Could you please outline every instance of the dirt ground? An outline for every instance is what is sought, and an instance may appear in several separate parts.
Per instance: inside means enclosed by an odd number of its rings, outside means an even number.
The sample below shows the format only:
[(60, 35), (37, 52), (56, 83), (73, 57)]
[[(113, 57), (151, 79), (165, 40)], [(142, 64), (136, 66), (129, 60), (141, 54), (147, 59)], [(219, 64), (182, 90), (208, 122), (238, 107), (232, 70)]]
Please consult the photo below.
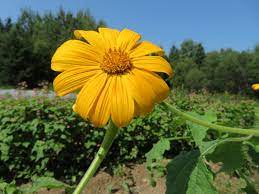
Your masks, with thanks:
[[(160, 194), (165, 193), (165, 178), (158, 178), (157, 181), (156, 187), (150, 186), (149, 182), (148, 173), (144, 165), (135, 165), (132, 167), (128, 167), (123, 169), (123, 175), (112, 176), (104, 171), (100, 171), (94, 178), (93, 177), (82, 194)], [(41, 194), (65, 194), (64, 190), (59, 189), (53, 190), (47, 190), (43, 189), (36, 193)]]
[[(149, 177), (148, 172), (144, 164), (134, 164), (136, 165), (124, 167), (118, 170), (115, 176), (112, 176), (108, 173), (103, 170), (99, 171), (97, 175), (91, 179), (87, 187), (82, 194), (161, 194), (165, 193), (166, 189), (165, 182), (165, 177), (161, 178), (156, 178), (156, 186), (152, 187), (149, 182)], [(241, 190), (244, 184), (242, 180), (224, 173), (219, 173), (215, 178), (214, 186), (216, 187), (219, 193), (224, 194), (247, 194)], [(65, 191), (62, 189), (55, 189), (49, 190), (43, 189), (36, 193), (41, 194), (65, 194)], [(251, 179), (254, 182), (256, 190), (259, 191), (259, 173), (258, 168), (252, 175)], [(212, 170), (218, 171), (220, 165), (214, 164), (210, 164)]]

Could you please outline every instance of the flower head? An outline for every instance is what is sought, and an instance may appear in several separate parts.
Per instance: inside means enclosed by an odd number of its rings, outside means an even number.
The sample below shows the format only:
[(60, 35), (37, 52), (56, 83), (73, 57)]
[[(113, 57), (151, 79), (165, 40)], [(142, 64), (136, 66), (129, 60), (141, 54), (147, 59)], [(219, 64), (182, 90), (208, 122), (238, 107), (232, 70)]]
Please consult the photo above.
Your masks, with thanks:
[(54, 79), (54, 90), (60, 97), (76, 90), (80, 90), (75, 104), (72, 109), (85, 119), (89, 119), (95, 126), (104, 126), (110, 118), (119, 127), (125, 126), (131, 121), (134, 116), (147, 114), (151, 111), (155, 103), (162, 101), (167, 97), (169, 90), (168, 86), (160, 76), (154, 72), (162, 72), (172, 76), (172, 70), (168, 62), (160, 56), (150, 55), (163, 52), (161, 48), (147, 41), (139, 41), (141, 36), (137, 33), (128, 29), (118, 30), (106, 28), (98, 28), (99, 32), (91, 31), (76, 30), (74, 33), (77, 40), (70, 40), (62, 44), (57, 50), (52, 58), (51, 67), (54, 71), (62, 72)]
[(259, 90), (259, 84), (253, 84), (252, 87), (252, 89), (256, 91), (257, 90)]

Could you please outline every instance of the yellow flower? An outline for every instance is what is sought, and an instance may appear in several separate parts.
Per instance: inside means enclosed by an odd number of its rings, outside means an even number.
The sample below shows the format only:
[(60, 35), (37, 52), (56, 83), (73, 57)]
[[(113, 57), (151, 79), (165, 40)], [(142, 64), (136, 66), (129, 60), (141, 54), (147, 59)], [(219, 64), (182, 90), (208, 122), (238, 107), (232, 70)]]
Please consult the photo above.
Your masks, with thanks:
[(259, 90), (259, 84), (253, 84), (252, 87), (253, 90)]
[(151, 111), (155, 103), (162, 101), (168, 96), (169, 88), (162, 78), (154, 72), (162, 72), (172, 76), (172, 70), (168, 62), (163, 58), (159, 56), (151, 56), (151, 54), (164, 52), (161, 48), (147, 41), (139, 42), (141, 36), (137, 33), (128, 29), (119, 30), (107, 28), (99, 28), (99, 32), (78, 30), (73, 33), (78, 40), (70, 40), (62, 44), (57, 50), (52, 58), (51, 67), (54, 71), (62, 72), (54, 79), (54, 90), (59, 96), (63, 96), (76, 90), (80, 90), (75, 104), (72, 109), (85, 119), (89, 119), (95, 126), (104, 126), (110, 118), (119, 127), (125, 126), (131, 121), (134, 116), (147, 114)]

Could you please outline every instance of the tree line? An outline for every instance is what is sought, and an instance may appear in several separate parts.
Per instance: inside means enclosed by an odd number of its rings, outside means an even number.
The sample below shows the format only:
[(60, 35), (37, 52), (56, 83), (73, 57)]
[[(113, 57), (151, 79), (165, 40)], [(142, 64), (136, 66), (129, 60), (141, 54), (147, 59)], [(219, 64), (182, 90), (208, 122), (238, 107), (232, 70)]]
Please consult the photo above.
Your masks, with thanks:
[(106, 25), (104, 21), (96, 21), (88, 11), (80, 11), (75, 15), (70, 12), (66, 12), (61, 8), (58, 13), (54, 14), (49, 12), (42, 15), (27, 9), (23, 9), (17, 21), (13, 22), (9, 17), (4, 21), (0, 20), (0, 85), (6, 85), (17, 86), (18, 83), (26, 81), (29, 87), (37, 87), (38, 84), (43, 81), (52, 81), (55, 73), (50, 68), (50, 64), (51, 58), (58, 46), (62, 44), (65, 41), (73, 37), (73, 31), (77, 29), (96, 30), (101, 26), (105, 26)]
[[(76, 15), (69, 12), (65, 12), (62, 8), (55, 14), (49, 12), (42, 15), (24, 8), (16, 21), (12, 21), (9, 17), (3, 21), (0, 18), (0, 85), (7, 85), (16, 86), (21, 82), (26, 81), (29, 87), (37, 87), (40, 82), (45, 81), (53, 81), (55, 74), (50, 68), (50, 64), (51, 58), (57, 47), (65, 41), (73, 37), (73, 31), (76, 29), (95, 30), (101, 26), (107, 26), (103, 20), (98, 21), (87, 11), (79, 11)], [(247, 93), (250, 89), (250, 85), (259, 81), (259, 45), (252, 50), (242, 51), (242, 52), (231, 49), (221, 49), (218, 51), (206, 52), (202, 44), (191, 40), (184, 40), (179, 48), (173, 45), (169, 54), (165, 56), (172, 66), (174, 70), (174, 75), (172, 79), (168, 81), (172, 87), (182, 87), (191, 90), (197, 90), (206, 89), (210, 91), (220, 92), (227, 91), (233, 93)]]
[(212, 92), (222, 92), (227, 91), (233, 93), (247, 93), (251, 92), (251, 84), (259, 82), (259, 44), (253, 50), (241, 51), (242, 52), (236, 51), (230, 48), (226, 49), (221, 49), (218, 51), (205, 52), (205, 50), (201, 43), (196, 42), (192, 40), (186, 40), (181, 44), (179, 48), (172, 46), (169, 54), (168, 59), (173, 67), (175, 73), (173, 79), (169, 82), (176, 87), (183, 87), (189, 90), (197, 90), (206, 89)]

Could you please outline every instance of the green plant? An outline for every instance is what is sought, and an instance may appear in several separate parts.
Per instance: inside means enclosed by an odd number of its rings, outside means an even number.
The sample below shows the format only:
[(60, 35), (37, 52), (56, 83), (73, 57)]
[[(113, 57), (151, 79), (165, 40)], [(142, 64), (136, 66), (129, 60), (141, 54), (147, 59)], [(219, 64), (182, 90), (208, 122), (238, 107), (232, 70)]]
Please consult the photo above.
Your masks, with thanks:
[[(71, 109), (73, 104), (71, 100), (58, 98), (52, 99), (40, 98), (20, 99), (15, 100), (10, 98), (0, 100), (0, 174), (4, 182), (12, 184), (18, 185), (32, 181), (34, 177), (43, 176), (53, 177), (59, 180), (72, 185), (82, 176), (84, 171), (88, 166), (99, 146), (104, 135), (104, 129), (94, 128), (93, 126), (79, 118)], [(149, 171), (155, 180), (156, 177), (164, 174), (166, 169), (166, 163), (163, 163), (164, 158), (171, 158), (176, 156), (183, 151), (192, 151), (195, 147), (193, 138), (181, 139), (181, 137), (188, 137), (192, 136), (192, 132), (188, 123), (181, 117), (169, 111), (164, 106), (156, 106), (151, 114), (143, 118), (137, 118), (126, 128), (121, 129), (115, 142), (103, 165), (109, 169), (113, 169), (122, 164), (130, 162), (136, 162), (141, 163), (145, 161), (145, 156), (160, 139), (168, 139), (170, 142), (169, 148), (165, 152), (161, 152), (161, 158), (158, 157), (150, 163)], [(199, 113), (205, 115), (207, 109), (215, 108), (217, 119), (216, 123), (220, 124), (229, 120), (227, 116), (220, 116), (234, 107), (238, 125), (249, 127), (255, 122), (255, 110), (252, 106), (255, 102), (249, 101), (242, 97), (237, 97), (226, 95), (223, 103), (219, 103), (219, 99), (224, 98), (221, 96), (206, 94), (193, 94), (189, 95), (183, 91), (174, 92), (170, 102), (188, 111), (198, 110)], [(213, 140), (219, 136), (224, 135), (208, 130), (205, 140)], [(257, 148), (254, 138), (244, 143), (251, 148)], [(245, 100), (244, 104), (239, 102)]]
[(74, 188), (70, 186), (51, 177), (35, 177), (32, 181), (32, 183), (28, 186), (19, 187), (15, 185), (15, 182), (8, 183), (0, 181), (0, 191), (4, 194), (21, 194), (25, 193), (28, 194), (32, 194), (39, 190), (39, 189), (44, 188), (51, 189), (55, 188), (60, 188), (65, 189), (66, 193), (72, 193), (72, 192)]
[[(241, 192), (248, 190), (256, 191), (250, 180), (247, 176), (243, 174), (242, 169), (246, 168), (246, 162), (248, 154), (254, 161), (259, 155), (251, 155), (250, 148), (259, 153), (257, 149), (258, 143), (258, 132), (247, 136), (234, 134), (235, 133), (246, 134), (247, 132), (233, 128), (226, 128), (222, 127), (222, 131), (228, 131), (233, 134), (224, 134), (220, 133), (212, 138), (209, 136), (210, 132), (210, 127), (219, 130), (221, 126), (212, 124), (217, 121), (217, 114), (208, 110), (203, 116), (193, 112), (187, 114), (183, 113), (169, 105), (167, 105), (169, 109), (189, 120), (187, 123), (193, 139), (198, 149), (187, 152), (183, 152), (170, 161), (167, 166), (167, 189), (166, 194), (182, 194), (189, 193), (187, 194), (200, 193), (218, 193), (213, 182), (214, 174), (208, 165), (207, 161), (211, 161), (214, 163), (221, 163), (220, 172), (233, 172), (237, 171), (241, 181), (242, 185), (236, 186), (235, 181), (229, 183), (231, 187), (237, 187), (237, 192)], [(148, 167), (153, 165), (148, 163), (150, 163), (150, 158), (159, 158), (161, 161), (164, 151), (168, 150), (168, 141), (159, 141), (147, 155), (147, 161)], [(251, 130), (248, 132), (257, 132), (257, 130)], [(224, 187), (218, 188), (221, 191)], [(204, 121), (208, 123), (207, 125)]]

